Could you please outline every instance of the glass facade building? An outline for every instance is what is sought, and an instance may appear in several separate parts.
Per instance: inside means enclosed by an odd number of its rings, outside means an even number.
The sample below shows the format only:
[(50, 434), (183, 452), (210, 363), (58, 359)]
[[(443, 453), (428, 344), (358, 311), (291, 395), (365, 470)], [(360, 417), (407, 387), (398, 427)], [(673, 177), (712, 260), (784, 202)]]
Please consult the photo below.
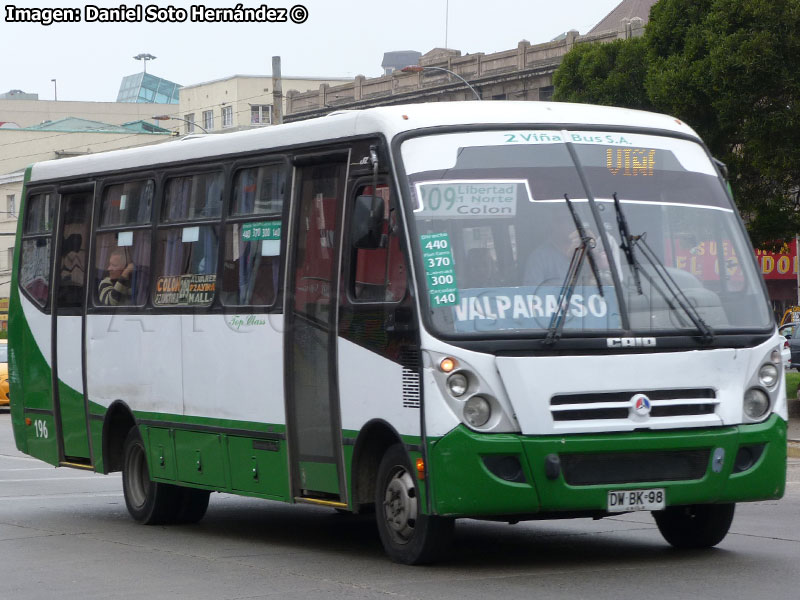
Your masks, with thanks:
[(148, 73), (138, 73), (123, 78), (118, 95), (117, 102), (178, 104), (181, 85), (158, 77)]

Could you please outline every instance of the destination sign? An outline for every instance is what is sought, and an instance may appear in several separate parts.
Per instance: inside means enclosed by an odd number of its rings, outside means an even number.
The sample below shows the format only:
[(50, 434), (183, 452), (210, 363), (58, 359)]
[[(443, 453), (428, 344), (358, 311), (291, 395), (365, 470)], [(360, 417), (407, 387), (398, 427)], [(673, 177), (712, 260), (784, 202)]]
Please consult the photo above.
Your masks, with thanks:
[(415, 211), (416, 217), (442, 218), (446, 217), (465, 218), (512, 217), (516, 215), (518, 196), (527, 194), (527, 199), (531, 200), (527, 180), (452, 180), (450, 181), (432, 181), (416, 183), (416, 187), (419, 205)]

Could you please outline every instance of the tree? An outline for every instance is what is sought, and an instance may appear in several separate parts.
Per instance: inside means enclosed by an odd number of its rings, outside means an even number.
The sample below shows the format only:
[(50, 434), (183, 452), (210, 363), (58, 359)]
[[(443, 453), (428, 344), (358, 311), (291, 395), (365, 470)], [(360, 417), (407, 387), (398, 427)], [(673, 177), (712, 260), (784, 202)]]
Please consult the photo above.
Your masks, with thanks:
[(558, 101), (590, 103), (651, 110), (652, 106), (646, 94), (644, 83), (646, 72), (646, 56), (647, 48), (642, 37), (629, 40), (619, 40), (604, 44), (580, 44), (565, 56), (561, 65), (554, 75), (554, 99)]
[(675, 114), (692, 125), (705, 140), (714, 154), (730, 166), (734, 194), (756, 244), (793, 237), (800, 227), (800, 219), (795, 202), (800, 179), (800, 0), (662, 0), (654, 6), (646, 35), (649, 67), (645, 83), (648, 95), (658, 109)]
[[(660, 0), (653, 8), (643, 38), (613, 43), (632, 49), (613, 53), (613, 59), (603, 68), (588, 69), (589, 64), (602, 64), (592, 57), (596, 53), (607, 56), (606, 51), (587, 51), (579, 46), (567, 56), (555, 76), (555, 98), (639, 108), (646, 107), (639, 94), (656, 110), (674, 115), (696, 129), (716, 157), (728, 163), (734, 195), (756, 245), (794, 236), (800, 228), (800, 216), (796, 204), (800, 182), (800, 0)], [(619, 90), (616, 94), (594, 80), (604, 77)], [(623, 66), (620, 57), (641, 61), (638, 66)]]

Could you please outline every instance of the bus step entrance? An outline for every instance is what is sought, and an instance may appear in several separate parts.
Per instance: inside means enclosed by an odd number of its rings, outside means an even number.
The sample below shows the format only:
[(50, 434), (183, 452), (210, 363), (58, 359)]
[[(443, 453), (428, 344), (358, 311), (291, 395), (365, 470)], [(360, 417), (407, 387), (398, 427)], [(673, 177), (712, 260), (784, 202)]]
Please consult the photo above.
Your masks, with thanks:
[(95, 471), (93, 466), (88, 459), (80, 458), (66, 457), (65, 460), (59, 461), (59, 467), (67, 467), (86, 470)]
[(294, 500), (297, 503), (304, 503), (343, 509), (347, 509), (347, 504), (339, 501), (320, 499), (321, 498), (299, 497), (295, 497)]

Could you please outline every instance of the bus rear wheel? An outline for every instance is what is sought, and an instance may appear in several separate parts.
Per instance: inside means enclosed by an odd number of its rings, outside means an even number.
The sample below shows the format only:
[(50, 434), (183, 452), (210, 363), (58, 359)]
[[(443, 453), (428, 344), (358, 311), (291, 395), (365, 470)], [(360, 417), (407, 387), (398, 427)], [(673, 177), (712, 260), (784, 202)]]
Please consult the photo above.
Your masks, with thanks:
[(209, 502), (210, 491), (205, 490), (183, 487), (179, 488), (179, 507), (175, 519), (175, 523), (186, 524), (193, 524), (198, 522), (205, 516)]
[(707, 504), (671, 507), (653, 513), (658, 529), (666, 541), (674, 547), (682, 549), (696, 549), (713, 547), (722, 541), (728, 533), (734, 516), (735, 504)]
[(124, 496), (127, 508), (134, 520), (140, 523), (149, 525), (170, 523), (174, 521), (181, 505), (180, 490), (176, 486), (152, 481), (149, 475), (145, 447), (138, 431), (135, 426), (129, 432), (126, 438), (123, 449), (123, 458), (122, 479)]
[(396, 444), (387, 450), (379, 466), (375, 496), (375, 509), (377, 526), (381, 541), (388, 556), (394, 561), (405, 564), (425, 564), (435, 561), (449, 545), (454, 527), (454, 519), (422, 514), (419, 498), (419, 490), (404, 447), (400, 444)]

